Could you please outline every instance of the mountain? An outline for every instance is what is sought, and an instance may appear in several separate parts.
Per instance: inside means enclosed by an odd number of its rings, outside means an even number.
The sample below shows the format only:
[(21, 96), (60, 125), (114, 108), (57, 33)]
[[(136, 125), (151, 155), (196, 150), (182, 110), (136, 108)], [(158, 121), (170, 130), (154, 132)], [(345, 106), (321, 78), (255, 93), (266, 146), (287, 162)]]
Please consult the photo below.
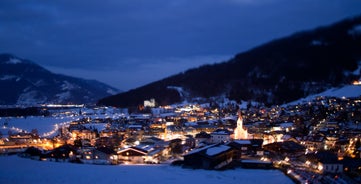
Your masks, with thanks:
[[(238, 54), (228, 61), (211, 65), (206, 65), (183, 72), (132, 90), (99, 100), (98, 104), (115, 106), (128, 107), (143, 104), (144, 100), (154, 98), (159, 105), (171, 104), (194, 97), (202, 97), (207, 98), (221, 95), (233, 100), (257, 101), (267, 105), (276, 104), (282, 104), (335, 87), (351, 83), (360, 78), (361, 50), (361, 16), (340, 21), (334, 24), (307, 31), (299, 32), (281, 39), (274, 40), (245, 52)], [(183, 89), (182, 94), (178, 89)]]
[(31, 61), (20, 58), (10, 54), (0, 54), (0, 105), (28, 105), (46, 103), (77, 104), (84, 104), (95, 103), (98, 99), (117, 93), (118, 90), (100, 82), (93, 80), (86, 80), (53, 73), (47, 70)]

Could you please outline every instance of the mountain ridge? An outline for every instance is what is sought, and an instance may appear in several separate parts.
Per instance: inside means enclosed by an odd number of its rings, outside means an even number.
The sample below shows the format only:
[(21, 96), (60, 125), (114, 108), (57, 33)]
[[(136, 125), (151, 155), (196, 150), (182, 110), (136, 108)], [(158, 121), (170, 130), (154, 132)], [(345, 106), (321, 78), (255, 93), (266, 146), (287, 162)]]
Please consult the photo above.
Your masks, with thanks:
[(159, 105), (164, 105), (178, 102), (184, 100), (178, 92), (167, 87), (174, 86), (183, 88), (189, 94), (187, 98), (198, 97), (208, 98), (215, 96), (224, 95), (231, 100), (244, 101), (252, 100), (268, 104), (282, 104), (341, 85), (349, 84), (360, 77), (360, 73), (356, 74), (351, 73), (356, 70), (361, 59), (361, 15), (326, 26), (319, 27), (308, 31), (301, 31), (286, 37), (276, 39), (242, 53), (237, 54), (232, 58), (225, 62), (200, 66), (186, 71), (113, 96), (106, 97), (98, 101), (98, 105), (106, 105), (122, 107), (137, 106), (143, 104), (144, 100), (154, 98)]
[(95, 103), (98, 99), (113, 94), (108, 91), (118, 92), (117, 89), (95, 80), (88, 80), (54, 73), (29, 60), (20, 58), (12, 54), (6, 53), (0, 55), (0, 88), (2, 89), (0, 92), (0, 105), (32, 105), (42, 103), (80, 104), (79, 103), (85, 104)]

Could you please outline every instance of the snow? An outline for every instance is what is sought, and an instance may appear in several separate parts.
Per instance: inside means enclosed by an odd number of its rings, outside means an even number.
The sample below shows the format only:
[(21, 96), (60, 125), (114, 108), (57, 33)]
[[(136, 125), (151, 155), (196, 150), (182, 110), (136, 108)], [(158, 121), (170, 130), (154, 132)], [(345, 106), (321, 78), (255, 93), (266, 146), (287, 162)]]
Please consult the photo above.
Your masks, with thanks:
[(229, 150), (231, 147), (224, 145), (221, 145), (217, 146), (207, 149), (206, 154), (210, 156), (213, 156), (223, 152)]
[(184, 98), (184, 94), (186, 94), (186, 90), (185, 92), (182, 87), (174, 86), (168, 86), (167, 89), (171, 89), (176, 90), (179, 94), (181, 98)]
[[(361, 73), (361, 61), (359, 61), (358, 64), (358, 68), (354, 71), (351, 73), (354, 75), (360, 75)], [(361, 26), (360, 27), (361, 29)]]
[(361, 25), (358, 25), (354, 26), (350, 31), (349, 29), (348, 34), (355, 36), (356, 36), (360, 34), (361, 34)]
[(70, 91), (68, 91), (54, 95), (57, 97), (58, 97), (58, 101), (61, 102), (71, 98), (71, 96), (72, 96)]
[(288, 128), (292, 127), (294, 123), (292, 122), (285, 122), (287, 123), (282, 123), (281, 122), (280, 127), (284, 128)]
[(90, 128), (94, 128), (98, 130), (99, 131), (104, 130), (106, 128), (107, 124), (105, 123), (91, 123), (87, 124), (84, 124), (85, 127), (89, 129)]
[(241, 101), (240, 106), (238, 106), (242, 109), (246, 109), (248, 104), (249, 104), (254, 107), (262, 105), (260, 102), (252, 101)]
[(343, 97), (348, 98), (357, 97), (361, 96), (361, 85), (345, 85), (345, 86), (338, 88), (332, 88), (323, 92), (305, 97), (295, 101), (291, 102), (285, 105), (296, 105), (303, 102), (307, 102), (311, 101), (317, 97), (322, 96), (334, 97), (343, 98)]
[(32, 105), (33, 104), (43, 103), (48, 99), (44, 96), (38, 95), (38, 92), (34, 90), (33, 90), (21, 94), (18, 99), (16, 104), (24, 104), (22, 105), (28, 104)]
[(76, 88), (76, 86), (75, 85), (70, 83), (67, 81), (63, 81), (63, 84), (61, 86), (62, 90), (65, 90), (63, 91), (67, 90), (71, 90)]
[(5, 63), (8, 64), (17, 64), (22, 63), (22, 61), (16, 58), (11, 58)]
[(118, 92), (112, 89), (108, 88), (106, 92), (109, 94), (114, 95), (118, 93)]
[[(23, 130), (26, 132), (31, 132), (32, 129), (37, 129), (40, 136), (50, 132), (54, 131), (56, 125), (64, 125), (72, 120), (72, 118), (64, 118), (44, 117), (37, 117), (17, 118), (12, 118), (9, 117), (5, 118), (0, 118), (0, 129), (4, 136), (8, 134), (8, 130), (12, 130), (14, 132), (18, 132), (18, 130), (22, 131)], [(4, 124), (6, 121), (8, 124), (5, 128)]]
[(323, 45), (323, 42), (319, 40), (313, 40), (312, 42), (311, 40), (311, 45), (314, 46), (319, 46)]
[(231, 134), (227, 131), (225, 130), (221, 130), (219, 131), (215, 131), (210, 134), (219, 135), (227, 135)]
[(126, 184), (130, 183), (134, 184), (155, 183), (163, 183), (182, 184), (187, 183), (228, 184), (243, 183), (241, 184), (259, 183), (270, 184), (274, 183), (281, 184), (293, 184), (292, 180), (290, 179), (281, 172), (277, 170), (236, 169), (223, 171), (197, 170), (189, 169), (167, 165), (119, 165), (115, 166), (99, 165), (77, 164), (57, 162), (47, 162), (38, 161), (22, 158), (15, 156), (8, 156), (6, 157), (0, 157), (0, 183), (50, 183), (54, 184), (61, 183), (75, 183), (79, 184), (98, 183), (119, 183)]
[(211, 144), (213, 145), (209, 145), (201, 148), (194, 149), (187, 153), (186, 155), (189, 155), (200, 152), (201, 151), (205, 150), (212, 147), (216, 145), (217, 144)]
[(12, 75), (3, 75), (0, 79), (1, 80), (11, 80), (17, 78), (18, 78), (18, 76)]
[(199, 124), (196, 122), (187, 122), (183, 124), (186, 126), (196, 126)]
[(46, 85), (46, 82), (43, 80), (39, 80), (33, 84), (37, 87), (38, 87)]
[(251, 144), (250, 140), (234, 140), (234, 142), (235, 142), (242, 145), (249, 144)]

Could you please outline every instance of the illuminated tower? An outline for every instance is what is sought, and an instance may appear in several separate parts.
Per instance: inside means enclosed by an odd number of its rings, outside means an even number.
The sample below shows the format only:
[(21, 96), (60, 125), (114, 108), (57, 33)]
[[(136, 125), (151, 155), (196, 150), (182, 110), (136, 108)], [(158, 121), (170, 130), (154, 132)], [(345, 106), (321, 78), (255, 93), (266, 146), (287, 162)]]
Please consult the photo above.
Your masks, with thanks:
[(238, 111), (238, 115), (237, 126), (235, 130), (234, 131), (234, 139), (246, 139), (248, 138), (248, 134), (247, 130), (243, 128), (243, 119), (241, 113), (241, 111)]

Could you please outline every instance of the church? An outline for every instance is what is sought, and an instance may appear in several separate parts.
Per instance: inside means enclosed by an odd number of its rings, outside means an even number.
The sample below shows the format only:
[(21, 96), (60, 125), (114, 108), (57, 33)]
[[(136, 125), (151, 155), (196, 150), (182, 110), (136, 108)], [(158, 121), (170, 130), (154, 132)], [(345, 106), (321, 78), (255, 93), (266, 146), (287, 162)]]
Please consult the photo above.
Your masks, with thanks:
[(242, 116), (241, 111), (238, 111), (238, 115), (237, 126), (235, 130), (234, 131), (234, 140), (247, 139), (248, 139), (248, 133), (246, 129), (244, 128), (243, 127), (243, 120)]

